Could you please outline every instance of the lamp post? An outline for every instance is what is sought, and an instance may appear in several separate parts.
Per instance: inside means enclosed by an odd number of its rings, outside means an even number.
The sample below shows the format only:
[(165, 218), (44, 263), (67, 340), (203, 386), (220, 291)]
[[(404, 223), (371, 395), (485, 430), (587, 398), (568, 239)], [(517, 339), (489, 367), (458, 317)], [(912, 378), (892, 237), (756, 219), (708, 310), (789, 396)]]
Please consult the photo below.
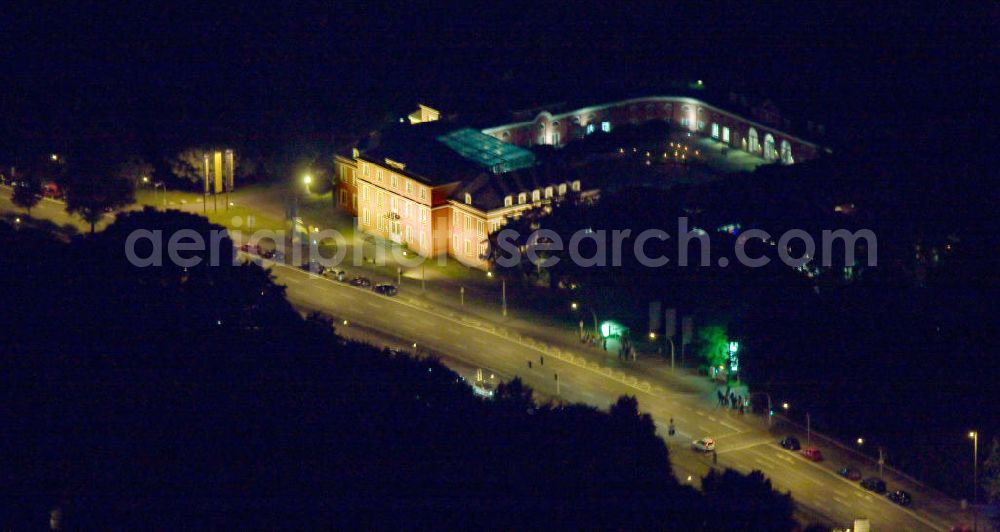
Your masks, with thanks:
[[(592, 308), (588, 307), (588, 309), (591, 314), (593, 318), (594, 324), (594, 328), (595, 336), (600, 336), (600, 328), (596, 314)], [(570, 308), (574, 311), (579, 310), (580, 306), (577, 302), (571, 302)]]
[(154, 202), (155, 200), (155, 192), (158, 187), (162, 187), (163, 191), (162, 203), (165, 210), (167, 205), (166, 192), (166, 187), (163, 181), (154, 183)]
[[(298, 209), (299, 203), (299, 192), (297, 189), (293, 191), (293, 201), (294, 199), (292, 217), (292, 237), (294, 242), (294, 240), (297, 230)], [(312, 176), (309, 174), (305, 174), (302, 178), (302, 182), (307, 192), (312, 180)]]
[(973, 476), (974, 492), (972, 501), (974, 521), (974, 530), (978, 530), (978, 511), (977, 507), (978, 495), (978, 431), (969, 431), (969, 438), (973, 440)]

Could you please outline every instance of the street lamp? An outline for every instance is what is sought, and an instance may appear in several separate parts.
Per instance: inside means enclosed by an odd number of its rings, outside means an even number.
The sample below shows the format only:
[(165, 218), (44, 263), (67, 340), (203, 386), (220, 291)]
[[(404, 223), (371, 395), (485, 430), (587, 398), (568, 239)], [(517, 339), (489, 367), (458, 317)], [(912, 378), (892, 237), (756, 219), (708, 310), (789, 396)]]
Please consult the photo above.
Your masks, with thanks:
[(978, 526), (978, 513), (976, 505), (978, 498), (978, 431), (970, 431), (968, 435), (973, 441), (973, 463), (974, 473), (973, 477), (974, 491), (973, 500), (972, 500), (974, 520), (974, 531)]
[[(592, 308), (588, 308), (588, 309), (592, 316), (594, 322), (594, 326), (595, 336), (600, 335), (600, 328), (596, 314)], [(571, 302), (570, 306), (573, 311), (577, 311), (580, 307), (577, 302)], [(582, 325), (580, 326), (582, 337)]]
[(856, 441), (856, 442), (858, 446), (862, 446), (864, 444), (864, 440), (862, 437), (858, 437)]
[(787, 402), (783, 402), (782, 404), (782, 408), (786, 411), (789, 409), (789, 405)]

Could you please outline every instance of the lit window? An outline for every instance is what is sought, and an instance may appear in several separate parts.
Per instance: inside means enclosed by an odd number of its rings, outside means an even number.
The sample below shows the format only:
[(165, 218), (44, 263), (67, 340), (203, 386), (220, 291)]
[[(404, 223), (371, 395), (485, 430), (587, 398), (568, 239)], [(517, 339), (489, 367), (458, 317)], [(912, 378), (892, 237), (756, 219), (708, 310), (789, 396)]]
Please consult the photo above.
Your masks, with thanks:
[(466, 204), (470, 204), (472, 203), (472, 199), (471, 194), (467, 193), (465, 193), (464, 198), (464, 200)]
[(730, 141), (730, 131), (729, 127), (724, 126), (722, 129), (722, 138), (723, 142), (729, 143)]
[(571, 189), (576, 192), (579, 192), (581, 189), (581, 184), (579, 180), (578, 180), (571, 182)]
[(370, 176), (370, 168), (368, 164), (364, 163), (362, 163), (362, 165), (363, 171), (365, 176)]
[(377, 206), (380, 207), (384, 206), (384, 193), (378, 191), (377, 196)]
[(413, 190), (413, 186), (412, 181), (408, 180), (404, 180), (405, 186), (405, 190), (407, 194), (412, 194)]
[(601, 124), (601, 128), (602, 132), (609, 133), (611, 130), (611, 123), (608, 121), (602, 121)]
[(455, 210), (454, 212), (453, 210), (453, 225), (456, 231), (460, 228), (461, 222), (461, 215), (459, 211)]
[(558, 146), (560, 143), (560, 132), (553, 132), (552, 135), (552, 144)]
[(586, 133), (587, 135), (592, 134), (595, 130), (595, 125), (593, 124), (588, 124), (586, 127)]
[(518, 194), (518, 204), (522, 204), (526, 203), (527, 199), (527, 194), (523, 192)]
[(705, 126), (705, 125), (704, 121), (699, 120), (697, 123), (697, 129), (700, 130), (704, 130)]
[(390, 183), (392, 188), (398, 188), (399, 186), (399, 179), (397, 175), (395, 174), (390, 174)]
[(459, 247), (459, 238), (457, 235), (453, 235), (453, 238), (452, 247), (455, 253), (458, 253)]
[(419, 199), (423, 200), (426, 199), (426, 188), (424, 187), (419, 187)]
[(532, 201), (535, 202), (539, 201), (541, 198), (541, 191), (537, 189), (535, 189), (532, 193)]
[(553, 197), (553, 187), (550, 186), (545, 188), (545, 199), (549, 199)]
[(464, 250), (466, 255), (472, 255), (472, 250), (471, 241), (465, 238), (464, 243)]
[(465, 222), (464, 227), (466, 231), (471, 231), (472, 221), (471, 217), (467, 214), (463, 217)]
[(477, 220), (477, 231), (480, 236), (484, 235), (485, 233), (485, 222), (482, 220)]
[(686, 117), (682, 117), (680, 121), (681, 126), (687, 128), (690, 124), (690, 119)]
[(561, 184), (559, 185), (558, 186), (558, 194), (561, 196), (566, 194), (567, 188), (566, 184)]
[(513, 205), (513, 200), (512, 196), (507, 195), (504, 199), (504, 205), (505, 207), (509, 207)]
[(364, 208), (363, 211), (362, 217), (362, 221), (363, 225), (370, 225), (370, 212), (368, 208)]
[(391, 211), (395, 213), (398, 212), (398, 198), (394, 195), (393, 194), (390, 198)]
[(711, 128), (711, 137), (717, 139), (720, 137), (720, 129), (718, 124), (716, 123), (712, 123)]
[(376, 171), (376, 177), (377, 181), (382, 182), (383, 182), (383, 172), (381, 168), (377, 168)]

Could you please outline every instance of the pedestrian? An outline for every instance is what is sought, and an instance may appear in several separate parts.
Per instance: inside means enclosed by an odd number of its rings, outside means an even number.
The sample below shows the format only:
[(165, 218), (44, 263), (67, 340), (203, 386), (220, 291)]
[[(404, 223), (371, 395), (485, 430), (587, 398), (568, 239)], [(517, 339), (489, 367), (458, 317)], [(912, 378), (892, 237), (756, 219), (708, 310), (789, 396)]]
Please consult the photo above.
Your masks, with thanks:
[(604, 337), (603, 340), (603, 350), (606, 351), (607, 351), (607, 337)]
[(540, 355), (540, 365), (544, 366), (544, 355)]
[(675, 435), (675, 428), (674, 419), (670, 417), (668, 428), (668, 435), (671, 436)]
[(730, 403), (734, 409), (736, 406), (736, 397), (734, 393), (732, 392), (731, 391), (729, 396), (730, 400)]
[(717, 390), (717, 397), (718, 405), (721, 406), (723, 405), (723, 396), (721, 390)]
[(530, 360), (528, 361), (527, 362), (528, 368), (531, 369), (532, 369), (532, 361)]

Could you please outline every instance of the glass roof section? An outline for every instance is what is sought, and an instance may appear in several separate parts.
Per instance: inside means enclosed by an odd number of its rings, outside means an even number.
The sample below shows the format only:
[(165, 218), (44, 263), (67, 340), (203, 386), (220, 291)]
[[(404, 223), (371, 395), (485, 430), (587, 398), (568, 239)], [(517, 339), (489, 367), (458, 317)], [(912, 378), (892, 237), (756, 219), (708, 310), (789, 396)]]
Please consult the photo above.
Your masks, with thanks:
[(499, 140), (491, 136), (470, 128), (462, 128), (437, 137), (438, 141), (444, 144), (464, 158), (488, 169), (494, 174), (498, 174), (533, 166), (535, 161), (534, 154), (527, 150)]

